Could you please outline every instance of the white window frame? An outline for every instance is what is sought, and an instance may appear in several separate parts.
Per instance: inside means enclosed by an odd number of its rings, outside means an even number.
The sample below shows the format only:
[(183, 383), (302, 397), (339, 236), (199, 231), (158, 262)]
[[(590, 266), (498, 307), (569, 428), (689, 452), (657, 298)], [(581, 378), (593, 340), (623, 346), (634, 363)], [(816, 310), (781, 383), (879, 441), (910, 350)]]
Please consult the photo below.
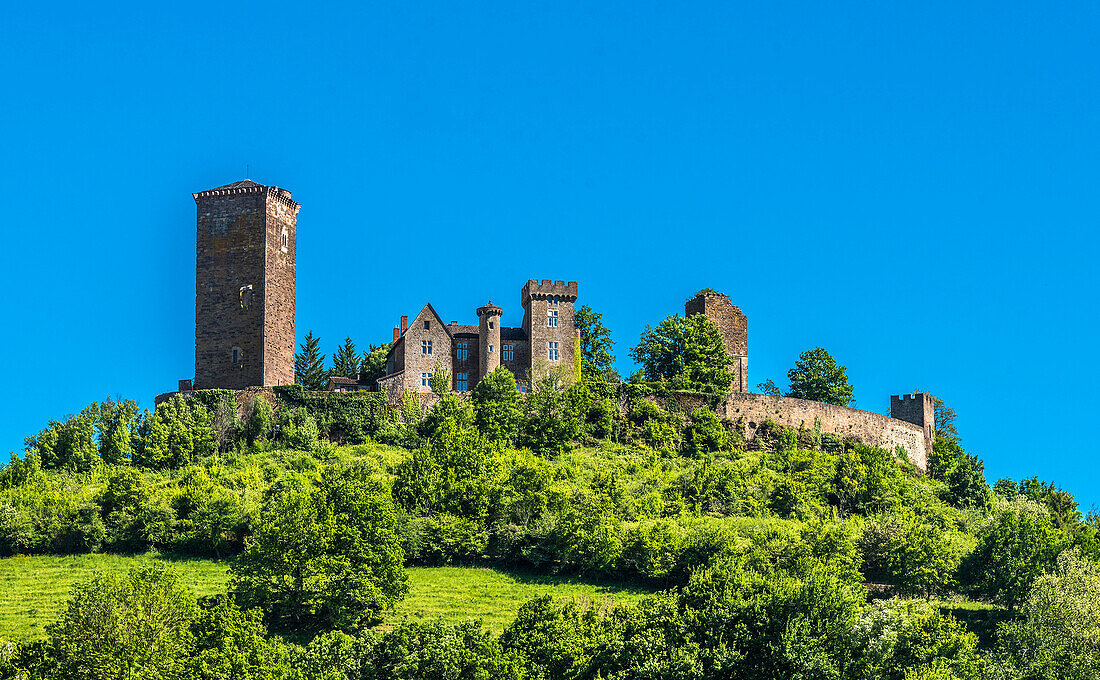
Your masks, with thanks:
[(558, 327), (558, 310), (554, 309), (552, 310), (548, 310), (548, 327)]
[(548, 341), (548, 361), (560, 361), (559, 343), (555, 341)]
[(433, 355), (433, 349), (431, 340), (422, 340), (422, 355)]
[(421, 387), (430, 387), (430, 383), (431, 375), (430, 373), (423, 372), (419, 375), (421, 375)]

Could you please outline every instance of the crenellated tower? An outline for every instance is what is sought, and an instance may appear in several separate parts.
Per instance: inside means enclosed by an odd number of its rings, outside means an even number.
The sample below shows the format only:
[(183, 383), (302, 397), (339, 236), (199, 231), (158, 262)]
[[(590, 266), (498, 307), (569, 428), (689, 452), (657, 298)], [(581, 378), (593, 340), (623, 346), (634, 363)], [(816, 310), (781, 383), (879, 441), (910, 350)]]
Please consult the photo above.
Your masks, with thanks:
[(192, 194), (197, 206), (196, 273), (195, 389), (199, 389), (281, 385), (294, 383), (296, 219), (300, 206), (285, 189), (246, 180)]
[(536, 380), (545, 370), (558, 366), (565, 366), (572, 375), (575, 361), (579, 361), (580, 357), (575, 355), (577, 332), (574, 317), (574, 305), (577, 298), (577, 282), (555, 281), (530, 279), (521, 290), (521, 304), (524, 311), (523, 330), (530, 341), (531, 379)]

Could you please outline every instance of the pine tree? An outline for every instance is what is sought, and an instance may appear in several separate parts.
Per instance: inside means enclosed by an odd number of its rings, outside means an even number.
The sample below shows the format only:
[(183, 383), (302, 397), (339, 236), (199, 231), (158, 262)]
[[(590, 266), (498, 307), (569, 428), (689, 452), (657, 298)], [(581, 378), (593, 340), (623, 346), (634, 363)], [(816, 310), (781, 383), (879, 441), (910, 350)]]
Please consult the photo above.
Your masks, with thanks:
[(325, 355), (319, 353), (319, 338), (315, 337), (311, 330), (300, 345), (300, 350), (295, 356), (295, 380), (307, 390), (324, 390), (329, 373), (324, 369)]
[(360, 359), (354, 343), (350, 337), (346, 337), (344, 342), (338, 350), (333, 359), (332, 375), (346, 377), (354, 379), (358, 379)]

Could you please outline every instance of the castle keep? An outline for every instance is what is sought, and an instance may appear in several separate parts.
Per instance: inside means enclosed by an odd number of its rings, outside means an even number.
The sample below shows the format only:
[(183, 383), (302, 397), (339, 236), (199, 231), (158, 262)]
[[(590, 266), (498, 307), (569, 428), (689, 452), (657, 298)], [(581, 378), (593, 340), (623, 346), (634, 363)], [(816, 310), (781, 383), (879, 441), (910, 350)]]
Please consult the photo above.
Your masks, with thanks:
[[(296, 220), (300, 206), (286, 190), (245, 180), (193, 194), (196, 205), (196, 307), (194, 380), (180, 380), (180, 390), (221, 388), (239, 390), (294, 384)], [(518, 389), (525, 391), (540, 377), (556, 369), (570, 377), (578, 366), (579, 336), (574, 322), (577, 282), (530, 279), (520, 290), (521, 326), (502, 326), (504, 310), (490, 301), (476, 310), (477, 324), (445, 323), (430, 303), (425, 305), (410, 323), (405, 315), (396, 326), (379, 387), (392, 405), (406, 392), (429, 393), (432, 374), (443, 371), (450, 375), (450, 390), (465, 394), (497, 367), (504, 366), (516, 376)], [(890, 416), (805, 400), (750, 393), (748, 389), (747, 316), (723, 294), (706, 288), (685, 303), (685, 315), (704, 314), (718, 326), (731, 361), (734, 384), (716, 411), (751, 442), (767, 420), (799, 431), (861, 441), (886, 448), (901, 449), (918, 468), (926, 470), (935, 432), (933, 402), (928, 394), (891, 396)], [(340, 379), (355, 385), (352, 375)]]
[(521, 289), (520, 297), (523, 319), (520, 327), (502, 327), (503, 309), (491, 302), (477, 309), (478, 325), (445, 323), (430, 303), (426, 304), (409, 324), (407, 315), (402, 317), (400, 325), (394, 327), (393, 342), (386, 359), (386, 375), (377, 382), (391, 401), (405, 392), (431, 392), (430, 380), (433, 373), (442, 369), (450, 375), (451, 389), (460, 392), (472, 390), (479, 380), (501, 365), (514, 373), (521, 390), (526, 390), (531, 381), (558, 366), (570, 374), (574, 372), (577, 331), (574, 326), (574, 307), (577, 296), (577, 282), (530, 279)]
[(195, 389), (217, 388), (242, 389), (246, 387), (290, 384), (294, 382), (296, 217), (300, 207), (286, 190), (246, 180), (192, 194), (197, 206), (196, 241)]

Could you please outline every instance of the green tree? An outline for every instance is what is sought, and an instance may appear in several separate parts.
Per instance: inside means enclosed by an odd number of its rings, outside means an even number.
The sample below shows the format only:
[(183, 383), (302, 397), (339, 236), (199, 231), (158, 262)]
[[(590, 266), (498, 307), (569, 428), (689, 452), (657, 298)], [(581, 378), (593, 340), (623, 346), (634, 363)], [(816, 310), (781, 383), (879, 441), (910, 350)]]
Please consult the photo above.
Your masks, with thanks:
[(364, 353), (360, 366), (360, 380), (370, 384), (385, 375), (385, 364), (387, 355), (392, 343), (383, 343), (379, 345), (371, 345), (368, 351)]
[(300, 345), (299, 350), (295, 355), (295, 383), (302, 385), (304, 389), (316, 391), (325, 389), (329, 373), (324, 369), (325, 356), (319, 352), (320, 341), (310, 330)]
[(263, 395), (256, 395), (250, 403), (245, 432), (250, 443), (270, 439), (274, 424), (274, 408)]
[(338, 349), (335, 355), (333, 355), (333, 366), (330, 372), (331, 375), (358, 379), (360, 364), (360, 358), (354, 343), (350, 337), (346, 337), (343, 343)]
[(575, 310), (574, 323), (580, 334), (581, 352), (581, 372), (584, 379), (597, 379), (609, 382), (617, 377), (613, 367), (615, 357), (612, 351), (614, 344), (610, 332), (602, 323), (602, 315), (596, 312), (587, 304)]
[(1053, 569), (1036, 578), (1021, 608), (1022, 619), (1004, 624), (1000, 631), (1001, 646), (1013, 660), (1020, 676), (1026, 678), (1057, 678), (1061, 680), (1085, 680), (1100, 677), (1100, 572), (1095, 564), (1071, 550), (1060, 554)]
[(518, 654), (504, 651), (499, 641), (478, 621), (469, 619), (452, 625), (439, 620), (430, 623), (410, 622), (404, 623), (386, 634), (370, 652), (364, 664), (364, 680), (458, 680), (462, 679), (519, 680), (526, 677)]
[(848, 381), (845, 367), (838, 365), (834, 358), (824, 349), (819, 347), (802, 353), (792, 369), (788, 371), (790, 389), (787, 396), (843, 406), (847, 406), (853, 402), (853, 390)]
[(231, 587), (244, 607), (260, 606), (272, 626), (280, 630), (355, 629), (372, 621), (406, 593), (408, 586), (403, 564), (403, 553), (397, 531), (397, 516), (388, 487), (359, 468), (327, 469), (316, 485), (290, 479), (276, 483), (267, 493), (257, 528), (231, 569)]
[(160, 469), (180, 466), (191, 461), (196, 451), (196, 444), (201, 453), (204, 434), (209, 434), (212, 442), (212, 432), (203, 432), (202, 423), (195, 420), (196, 412), (205, 410), (200, 404), (191, 405), (178, 394), (167, 401), (156, 405), (154, 413), (145, 418), (146, 429), (139, 455), (135, 457), (134, 463), (141, 466)]
[(1055, 526), (1046, 508), (1036, 502), (1025, 499), (1004, 502), (979, 535), (978, 545), (966, 559), (961, 571), (971, 590), (990, 596), (996, 601), (1013, 609), (1023, 602), (1036, 578), (1044, 572), (1053, 568), (1056, 557), (1065, 544), (1065, 536)]
[(512, 442), (518, 434), (523, 417), (522, 399), (517, 391), (515, 379), (512, 373), (504, 367), (499, 367), (477, 382), (471, 396), (471, 401), (473, 405), (475, 424), (478, 430), (492, 441)]
[(685, 452), (701, 455), (730, 449), (730, 434), (726, 427), (718, 416), (710, 408), (701, 407), (694, 410), (691, 415), (691, 421), (685, 429), (683, 443)]
[(678, 315), (670, 315), (655, 328), (647, 326), (638, 345), (631, 350), (631, 357), (641, 365), (646, 380), (666, 382), (677, 388), (706, 390), (723, 393), (729, 389), (734, 377), (729, 369), (733, 359), (727, 354), (720, 331), (715, 323), (702, 314), (696, 314), (686, 318)]
[(136, 402), (130, 399), (114, 401), (109, 399), (100, 405), (100, 416), (98, 422), (99, 455), (104, 462), (112, 465), (129, 462), (133, 455), (138, 423), (139, 408)]
[(100, 410), (98, 404), (94, 403), (84, 408), (78, 415), (70, 415), (63, 421), (51, 421), (45, 429), (35, 436), (25, 439), (28, 454), (37, 454), (43, 468), (52, 469), (60, 468), (78, 472), (89, 471), (99, 462), (99, 447), (96, 440), (97, 429), (100, 421)]
[(196, 611), (194, 596), (181, 584), (178, 574), (160, 565), (138, 567), (125, 575), (101, 572), (74, 587), (66, 609), (58, 622), (47, 627), (50, 651), (59, 668), (58, 677), (94, 680), (188, 678), (184, 665), (194, 640), (188, 627)]
[(268, 639), (267, 631), (262, 620), (262, 612), (257, 609), (242, 612), (231, 598), (221, 595), (206, 601), (190, 625), (195, 648), (186, 660), (184, 677), (190, 680), (275, 680), (286, 677), (285, 655), (281, 647)]
[(760, 394), (772, 396), (782, 396), (780, 389), (771, 378), (770, 378), (758, 384), (757, 388)]

